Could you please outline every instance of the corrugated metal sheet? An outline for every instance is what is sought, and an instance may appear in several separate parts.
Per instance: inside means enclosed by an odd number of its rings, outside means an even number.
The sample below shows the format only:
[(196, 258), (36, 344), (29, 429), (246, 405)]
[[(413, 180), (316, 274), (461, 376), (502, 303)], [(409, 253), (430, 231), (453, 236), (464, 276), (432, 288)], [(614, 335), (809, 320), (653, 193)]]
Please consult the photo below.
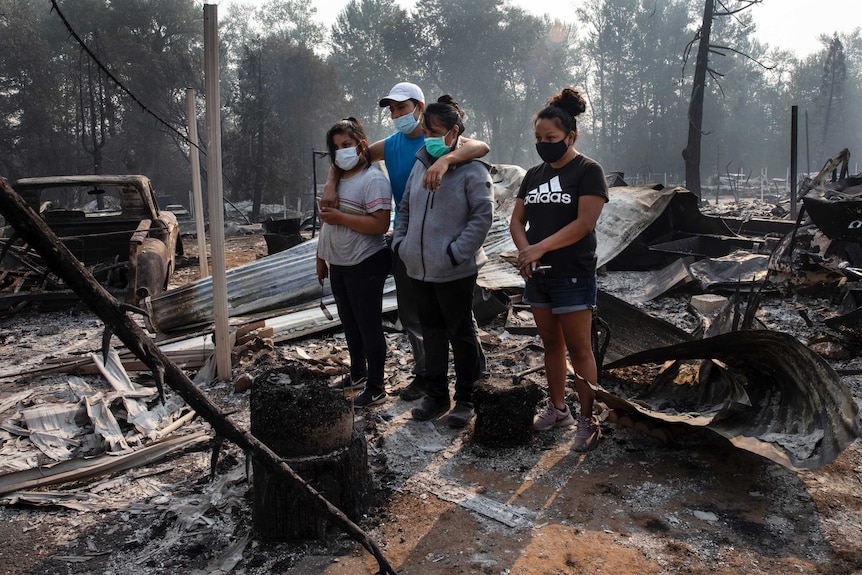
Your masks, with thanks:
[[(668, 378), (654, 382), (635, 397), (627, 398), (616, 389), (599, 389), (598, 397), (611, 407), (634, 411), (657, 420), (705, 427), (729, 439), (735, 446), (753, 452), (792, 469), (814, 469), (832, 461), (859, 436), (859, 409), (850, 392), (829, 364), (789, 334), (762, 330), (746, 330), (639, 352), (606, 365), (606, 369), (649, 363), (661, 364), (669, 360), (704, 360), (698, 369), (708, 368), (712, 371), (682, 385)], [(719, 360), (726, 368), (710, 363), (708, 359)], [(602, 386), (607, 388), (611, 383), (606, 379)]]
[[(231, 317), (290, 307), (317, 300), (321, 293), (317, 280), (315, 258), (317, 242), (315, 238), (284, 251), (227, 271), (228, 312)], [(597, 227), (598, 245), (597, 253), (599, 265), (603, 265), (622, 251), (632, 240), (661, 214), (676, 193), (690, 193), (681, 188), (657, 190), (647, 187), (616, 187), (611, 189), (611, 201), (605, 206)], [(205, 278), (146, 300), (151, 330), (165, 332), (187, 329), (212, 322), (212, 283), (210, 278)], [(515, 267), (501, 258), (501, 254), (516, 251), (508, 230), (512, 201), (507, 201), (496, 211), (495, 220), (484, 245), (489, 261), (480, 271), (477, 284), (486, 289), (521, 289), (524, 284)]]
[[(596, 227), (597, 239), (597, 264), (600, 268), (618, 255), (644, 230), (657, 219), (668, 206), (676, 194), (691, 194), (688, 190), (681, 188), (666, 188), (659, 190), (644, 186), (625, 186), (610, 188), (610, 200), (604, 207)], [(482, 287), (489, 289), (522, 288), (524, 284), (515, 267), (501, 258), (502, 253), (518, 253), (508, 230), (511, 213), (511, 202), (507, 208), (500, 208), (496, 214), (494, 223), (484, 245), (489, 261), (480, 271), (477, 283)]]
[[(268, 310), (288, 308), (319, 299), (321, 290), (316, 275), (316, 261), (317, 237), (290, 249), (226, 271), (229, 317), (240, 316)], [(211, 323), (213, 315), (212, 306), (213, 295), (211, 278), (204, 278), (150, 299), (146, 302), (151, 328), (157, 331), (168, 332)], [(326, 293), (330, 293), (326, 282)]]

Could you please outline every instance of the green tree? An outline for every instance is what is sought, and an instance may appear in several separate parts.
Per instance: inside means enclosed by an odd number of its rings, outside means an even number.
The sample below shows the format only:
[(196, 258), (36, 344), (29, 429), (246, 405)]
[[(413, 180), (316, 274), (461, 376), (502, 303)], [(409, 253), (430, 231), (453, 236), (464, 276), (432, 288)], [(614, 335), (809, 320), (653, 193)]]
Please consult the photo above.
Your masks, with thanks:
[[(827, 73), (831, 66), (827, 62), (835, 35), (821, 35), (822, 47), (820, 51), (798, 60), (786, 54), (772, 56), (777, 63), (767, 82), (770, 93), (775, 94), (772, 107), (778, 114), (770, 114), (770, 123), (774, 136), (766, 151), (780, 154), (780, 158), (770, 158), (771, 165), (777, 164), (782, 174), (789, 164), (789, 128), (790, 106), (795, 105), (799, 106), (800, 116), (799, 168), (805, 172), (818, 171), (827, 159), (845, 147), (852, 151), (862, 149), (862, 118), (857, 111), (862, 109), (862, 39), (859, 28), (851, 33), (838, 36), (842, 49), (845, 64), (846, 76), (843, 82), (841, 103), (834, 99), (830, 117), (831, 128), (826, 128), (826, 112), (832, 74)], [(836, 110), (840, 110), (841, 121), (835, 121)], [(826, 142), (821, 141), (826, 133)]]
[(310, 3), (299, 0), (267, 0), (256, 10), (255, 14), (263, 30), (270, 36), (277, 37), (310, 47), (322, 45), (324, 38), (324, 27), (313, 19), (317, 11)]
[(594, 153), (609, 170), (625, 172), (632, 182), (664, 172), (681, 172), (681, 163), (673, 150), (678, 150), (684, 138), (683, 77), (680, 72), (682, 59), (679, 51), (687, 43), (687, 29), (690, 23), (688, 3), (683, 0), (656, 0), (652, 2), (629, 0), (589, 0), (576, 11), (582, 32), (579, 50), (583, 55), (584, 86), (592, 113), (589, 117), (591, 129), (587, 136), (592, 139)]
[(259, 6), (248, 4), (232, 4), (224, 23), (222, 68), (226, 115), (223, 126), (224, 169), (230, 184), (230, 196), (236, 200), (252, 200), (252, 218), (259, 219), (261, 203), (281, 203), (286, 196), (292, 204), (310, 188), (311, 148), (321, 146), (327, 125), (334, 122), (335, 110), (344, 108), (342, 94), (335, 81), (334, 71), (313, 49), (323, 47), (324, 28), (312, 19), (316, 11), (310, 4), (296, 0), (270, 0)]
[[(734, 46), (733, 50), (719, 51), (713, 56), (721, 60), (721, 72), (715, 72), (715, 81), (710, 83), (705, 90), (703, 125), (709, 127), (709, 136), (702, 141), (703, 151), (701, 172), (711, 173), (715, 176), (724, 176), (729, 172), (743, 174), (747, 177), (759, 175), (761, 170), (766, 164), (766, 149), (782, 145), (784, 141), (778, 139), (769, 124), (771, 113), (769, 105), (771, 94), (767, 89), (766, 75), (769, 70), (758, 63), (768, 58), (766, 47), (750, 38), (754, 27), (750, 10), (733, 18), (721, 18), (714, 21), (712, 31), (712, 44), (723, 46)], [(789, 109), (783, 121), (789, 121)], [(733, 57), (743, 53), (746, 57)]]
[[(841, 127), (845, 120), (844, 115), (844, 103), (845, 87), (847, 80), (847, 68), (843, 44), (836, 33), (829, 42), (828, 50), (823, 65), (823, 72), (820, 90), (819, 102), (823, 111), (823, 118), (822, 135), (820, 141), (821, 154), (825, 157), (830, 155), (829, 150), (836, 147), (835, 141), (843, 135)], [(839, 152), (840, 148), (833, 151)]]
[[(202, 82), (202, 15), (195, 3), (187, 0), (113, 0), (106, 9), (92, 15), (91, 30), (99, 30), (105, 65), (139, 101), (133, 101), (127, 94), (116, 97), (118, 121), (114, 136), (109, 138), (105, 147), (106, 169), (115, 172), (141, 173), (150, 176), (160, 193), (185, 198), (189, 185), (189, 170), (186, 158), (187, 146), (181, 135), (181, 128), (186, 126), (185, 91), (189, 85), (200, 90)], [(84, 29), (76, 20), (73, 24)]]
[[(77, 89), (79, 94), (77, 115), (81, 146), (86, 153), (93, 157), (93, 174), (102, 174), (102, 150), (105, 146), (109, 125), (113, 125), (114, 118), (112, 112), (114, 108), (111, 101), (111, 95), (105, 78), (96, 65), (88, 55), (82, 52), (79, 56), (79, 74), (77, 78)], [(92, 37), (95, 48), (98, 54), (98, 35)], [(102, 197), (98, 197), (101, 204)]]
[(276, 132), (272, 99), (272, 63), (268, 61), (272, 55), (268, 49), (265, 60), (263, 42), (258, 42), (256, 46), (248, 45), (244, 47), (245, 55), (240, 61), (238, 83), (239, 93), (232, 111), (236, 118), (236, 130), (231, 132), (227, 144), (223, 141), (223, 148), (229, 148), (233, 153), (230, 164), (235, 185), (233, 190), (238, 199), (252, 198), (251, 220), (257, 221), (264, 192), (272, 185), (279, 159), (284, 155), (282, 140)]
[(378, 104), (380, 97), (396, 82), (411, 79), (421, 83), (420, 79), (412, 76), (409, 64), (412, 59), (411, 33), (407, 11), (399, 7), (394, 0), (351, 0), (339, 14), (331, 29), (329, 62), (336, 68), (339, 81), (349, 102), (344, 115), (353, 115), (361, 119), (366, 126), (369, 138), (376, 140), (391, 132), (384, 119), (389, 116)]
[(260, 39), (260, 44), (247, 46), (239, 63), (239, 81), (231, 107), (231, 121), (225, 125), (223, 141), (225, 170), (233, 184), (232, 197), (237, 200), (252, 199), (255, 216), (261, 202), (281, 203), (284, 197), (289, 198), (292, 206), (299, 197), (306, 202), (312, 198), (304, 192), (311, 189), (311, 155), (313, 149), (323, 149), (326, 129), (339, 118), (345, 107), (341, 91), (338, 87), (334, 69), (305, 45), (277, 35)]
[(0, 0), (0, 76), (4, 92), (0, 100), (0, 167), (2, 175), (11, 179), (28, 176), (45, 175), (59, 171), (72, 172), (77, 170), (80, 151), (75, 131), (75, 104), (77, 97), (72, 85), (67, 82), (67, 33), (55, 16), (49, 13), (42, 2), (18, 0)]
[(632, 93), (632, 99), (622, 126), (621, 147), (622, 165), (649, 180), (657, 180), (660, 174), (681, 174), (682, 167), (677, 151), (685, 136), (685, 124), (679, 121), (685, 114), (684, 78), (681, 72), (680, 46), (685, 45), (689, 20), (686, 0), (664, 0), (642, 5), (635, 13), (633, 34), (636, 40), (626, 64), (632, 69), (631, 77), (634, 89), (624, 90)]
[(612, 164), (622, 161), (622, 143), (626, 127), (626, 118), (634, 108), (635, 91), (629, 88), (635, 84), (635, 71), (630, 64), (640, 40), (633, 32), (638, 5), (637, 0), (589, 0), (584, 7), (578, 9), (579, 18), (589, 30), (583, 43), (583, 48), (589, 59), (594, 82), (592, 103), (596, 145), (601, 152), (603, 161)]
[(531, 117), (552, 93), (572, 83), (571, 71), (573, 60), (568, 26), (532, 16), (499, 0), (429, 0), (416, 8), (412, 14), (418, 44), (423, 48), (414, 52), (421, 66), (426, 98), (433, 102), (441, 93), (451, 93), (468, 113), (467, 131), (491, 144), (491, 159), (503, 162), (533, 162)]
[[(188, 165), (178, 150), (187, 149), (176, 127), (185, 125), (183, 100), (185, 87), (200, 80), (200, 13), (191, 0), (83, 0), (48, 11), (44, 2), (33, 0), (0, 0), (0, 25), (5, 27), (0, 47), (4, 52), (0, 72), (8, 87), (0, 106), (8, 131), (9, 153), (3, 155), (7, 174), (11, 177), (61, 173), (118, 172), (138, 172), (151, 176), (160, 192), (184, 193), (188, 186)], [(86, 52), (75, 39), (79, 38), (88, 46)]]

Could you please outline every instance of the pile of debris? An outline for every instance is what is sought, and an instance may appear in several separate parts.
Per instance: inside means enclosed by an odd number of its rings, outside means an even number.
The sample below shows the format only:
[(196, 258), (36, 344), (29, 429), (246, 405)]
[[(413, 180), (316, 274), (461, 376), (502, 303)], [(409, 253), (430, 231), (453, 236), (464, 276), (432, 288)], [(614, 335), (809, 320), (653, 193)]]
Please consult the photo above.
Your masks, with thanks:
[[(740, 448), (793, 470), (819, 468), (835, 460), (858, 437), (861, 385), (855, 378), (862, 335), (859, 294), (862, 260), (855, 216), (838, 234), (810, 221), (810, 237), (802, 233), (802, 221), (762, 219), (747, 213), (708, 215), (693, 195), (682, 188), (615, 186), (599, 224), (600, 296), (595, 347), (605, 367), (598, 388), (604, 424), (620, 423), (667, 440), (683, 428), (710, 430)], [(35, 495), (32, 488), (116, 472), (207, 443), (210, 439), (189, 421), (195, 414), (173, 393), (160, 404), (149, 370), (128, 348), (73, 359), (59, 358), (46, 367), (8, 366), (0, 380), (21, 381), (52, 376), (38, 398), (32, 390), (4, 398), (4, 480), (6, 501), (97, 508), (88, 496)], [(248, 429), (243, 392), (261, 374), (287, 359), (301, 362), (322, 376), (347, 372), (346, 348), (338, 338), (310, 339), (338, 331), (339, 320), (330, 295), (322, 299), (314, 268), (315, 240), (310, 240), (228, 271), (229, 308), (236, 335), (233, 382), (214, 382), (211, 360), (212, 284), (206, 279), (144, 298), (145, 322), (162, 352), (183, 369), (196, 374), (195, 383), (223, 404), (222, 411), (237, 411), (238, 427)], [(492, 260), (482, 270), (474, 306), (492, 371), (515, 374), (535, 368), (540, 358), (528, 308), (520, 305), (522, 281), (509, 261), (514, 249), (508, 234), (508, 221), (519, 170), (498, 166), (497, 218), (484, 248)], [(398, 454), (387, 451), (382, 439), (390, 434), (413, 434), (408, 443), (425, 454), (450, 451), (438, 438), (405, 425), (405, 410), (393, 406), (356, 423), (382, 443), (369, 442), (371, 467), (381, 485), (388, 475), (463, 506), (512, 527), (535, 526), (536, 516), (450, 482), (431, 479), (417, 470), (425, 459), (413, 451)], [(398, 333), (393, 284), (387, 284), (384, 307), (391, 332), (387, 374), (393, 392), (405, 383), (411, 360)], [(815, 309), (789, 306), (801, 328), (789, 337), (761, 308), (767, 298), (803, 293), (823, 303)], [(810, 187), (808, 194), (852, 216), (857, 208), (852, 177)], [(111, 391), (93, 391), (93, 373), (102, 373)], [(222, 556), (227, 565), (249, 540), (246, 534), (243, 545)], [(123, 507), (120, 500), (102, 503), (104, 509)], [(53, 379), (66, 372), (78, 373), (78, 379)], [(7, 350), (16, 343), (7, 335), (1, 343)], [(321, 300), (331, 313), (321, 311)]]
[[(660, 420), (705, 425), (730, 438), (745, 434), (747, 447), (789, 466), (809, 467), (822, 465), (835, 458), (858, 434), (856, 406), (837, 375), (816, 354), (806, 353), (803, 343), (783, 335), (750, 330), (765, 327), (757, 317), (758, 302), (770, 291), (826, 290), (837, 309), (824, 323), (836, 331), (830, 353), (837, 357), (854, 357), (862, 339), (859, 298), (862, 229), (850, 220), (844, 228), (823, 230), (814, 222), (803, 227), (791, 221), (703, 214), (696, 197), (683, 188), (612, 186), (610, 200), (597, 227), (599, 267), (607, 272), (638, 271), (649, 274), (649, 283), (641, 293), (626, 293), (628, 302), (644, 304), (676, 289), (694, 293), (689, 306), (699, 322), (690, 332), (658, 323), (646, 313), (602, 291), (597, 325), (603, 325), (606, 349), (597, 350), (607, 369), (634, 363), (697, 360), (704, 363), (692, 371), (677, 364), (647, 377), (641, 390), (602, 391), (611, 407)], [(277, 345), (338, 327), (339, 318), (323, 311), (314, 263), (316, 238), (227, 272), (229, 313), (242, 330), (263, 329)], [(519, 174), (515, 167), (498, 166), (497, 217), (484, 247), (491, 261), (481, 270), (475, 308), (478, 320), (485, 323), (507, 310), (512, 332), (532, 333), (517, 322), (530, 312), (518, 306), (523, 281), (509, 262), (514, 249), (507, 226)], [(206, 327), (212, 323), (212, 282), (208, 278), (143, 298), (146, 325), (155, 333), (186, 333), (161, 342), (160, 347), (192, 368), (201, 368), (212, 341)], [(723, 420), (746, 404), (755, 411), (764, 394), (780, 394), (794, 410), (805, 404), (820, 405), (818, 421), (775, 427), (775, 413), (763, 410), (742, 426), (727, 430)], [(805, 191), (822, 190), (822, 197), (807, 196), (805, 206), (819, 215), (829, 210), (852, 218), (861, 202), (852, 194), (859, 180), (844, 176), (830, 185), (809, 184)], [(646, 389), (663, 397), (679, 391), (686, 376), (698, 383), (689, 392), (703, 397), (688, 407), (684, 418), (676, 407), (668, 415), (645, 399)], [(816, 442), (774, 439), (783, 433), (817, 434)], [(394, 285), (389, 281), (385, 290), (384, 312), (395, 310)], [(763, 347), (774, 350), (774, 356), (762, 353), (759, 362), (751, 362), (746, 351)], [(782, 413), (778, 420), (796, 422), (800, 413)], [(765, 445), (751, 446), (752, 437), (769, 436)], [(186, 355), (190, 349), (199, 354), (192, 364)], [(198, 380), (213, 376), (202, 368)], [(65, 367), (80, 369), (83, 361)], [(126, 351), (127, 366), (135, 361)]]

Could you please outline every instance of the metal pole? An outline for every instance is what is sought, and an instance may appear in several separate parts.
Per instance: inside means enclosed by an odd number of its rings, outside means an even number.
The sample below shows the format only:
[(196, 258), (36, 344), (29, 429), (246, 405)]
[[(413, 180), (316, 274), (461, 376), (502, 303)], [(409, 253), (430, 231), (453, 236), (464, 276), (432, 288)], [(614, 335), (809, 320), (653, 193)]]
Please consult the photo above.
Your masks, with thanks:
[(806, 141), (805, 139), (806, 153), (806, 173), (809, 174), (811, 173), (810, 158), (809, 131), (808, 116), (808, 112), (806, 109), (805, 114), (805, 133)]
[(791, 146), (790, 169), (790, 196), (791, 218), (795, 221), (798, 215), (797, 206), (797, 164), (798, 142), (798, 106), (793, 105), (791, 109)]

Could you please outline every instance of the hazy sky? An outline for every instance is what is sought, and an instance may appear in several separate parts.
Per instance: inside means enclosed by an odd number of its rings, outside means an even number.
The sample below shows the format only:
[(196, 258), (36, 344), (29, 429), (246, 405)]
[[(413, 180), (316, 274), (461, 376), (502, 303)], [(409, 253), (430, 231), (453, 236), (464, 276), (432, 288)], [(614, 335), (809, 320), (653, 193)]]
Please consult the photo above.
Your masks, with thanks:
[[(834, 31), (847, 32), (862, 25), (862, 0), (764, 0), (762, 4), (751, 8), (757, 27), (757, 36), (772, 47), (778, 47), (793, 51), (799, 56), (805, 56), (819, 49), (818, 35), (825, 33), (831, 35)], [(584, 0), (509, 0), (514, 4), (538, 15), (547, 13), (553, 16), (559, 14), (562, 20), (573, 20), (569, 16)], [(349, 0), (311, 0), (312, 4), (317, 7), (319, 19), (328, 25), (334, 22), (336, 16)], [(207, 0), (208, 3), (225, 5), (230, 2), (256, 3), (264, 0)], [(397, 0), (404, 8), (412, 8), (417, 0)]]

